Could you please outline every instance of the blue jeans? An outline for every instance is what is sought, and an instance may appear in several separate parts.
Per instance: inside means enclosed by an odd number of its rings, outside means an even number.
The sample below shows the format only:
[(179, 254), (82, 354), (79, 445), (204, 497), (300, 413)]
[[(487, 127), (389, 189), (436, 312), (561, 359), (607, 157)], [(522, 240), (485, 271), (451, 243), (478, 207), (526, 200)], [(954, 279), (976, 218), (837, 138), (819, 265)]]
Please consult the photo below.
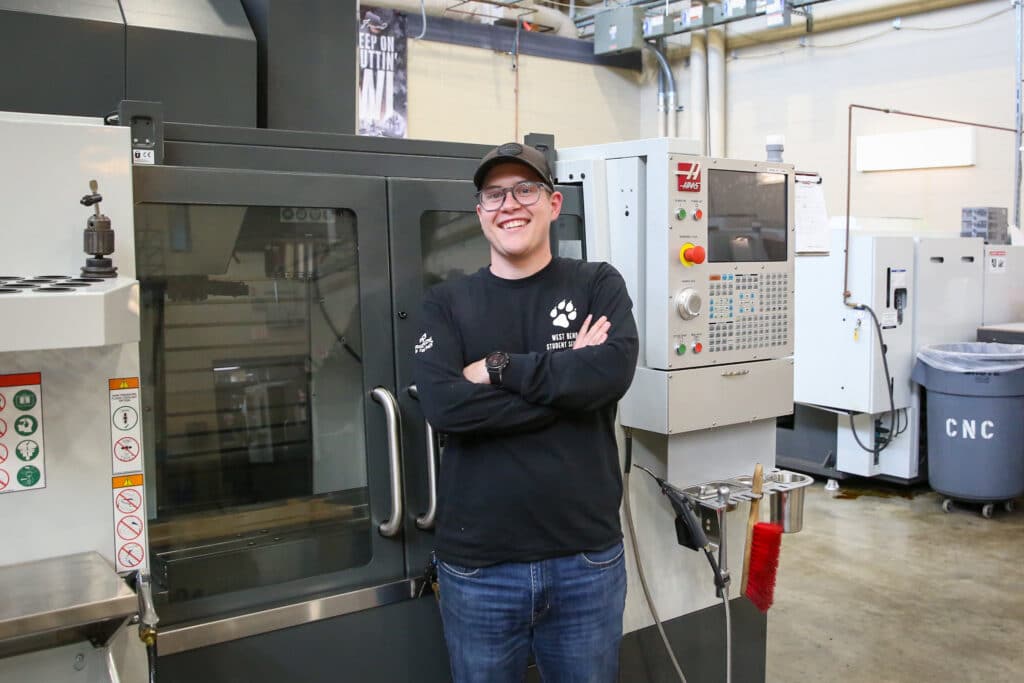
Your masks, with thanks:
[(455, 683), (520, 683), (524, 679), (529, 655), (532, 651), (544, 683), (613, 683), (617, 677), (626, 589), (626, 573), (622, 542), (608, 549), (527, 563), (507, 563), (481, 568), (469, 568), (438, 561), (441, 614)]

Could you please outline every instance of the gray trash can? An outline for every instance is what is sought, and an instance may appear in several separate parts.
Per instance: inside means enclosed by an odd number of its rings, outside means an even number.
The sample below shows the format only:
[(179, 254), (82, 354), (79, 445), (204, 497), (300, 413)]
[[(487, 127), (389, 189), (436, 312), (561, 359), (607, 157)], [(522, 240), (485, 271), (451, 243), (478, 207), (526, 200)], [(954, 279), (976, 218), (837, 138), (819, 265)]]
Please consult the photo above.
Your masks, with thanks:
[(924, 347), (919, 353), (911, 378), (927, 389), (927, 430), (929, 483), (934, 490), (952, 499), (980, 502), (1010, 501), (1024, 493), (1024, 346), (992, 343), (959, 343)]

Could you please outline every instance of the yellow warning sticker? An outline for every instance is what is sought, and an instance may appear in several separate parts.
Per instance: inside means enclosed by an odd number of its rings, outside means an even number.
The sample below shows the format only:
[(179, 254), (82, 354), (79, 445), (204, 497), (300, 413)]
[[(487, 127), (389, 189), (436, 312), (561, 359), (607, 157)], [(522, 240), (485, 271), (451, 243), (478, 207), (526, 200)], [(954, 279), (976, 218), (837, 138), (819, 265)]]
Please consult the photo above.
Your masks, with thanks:
[(133, 474), (131, 475), (123, 475), (112, 477), (112, 488), (116, 489), (143, 485), (143, 474)]

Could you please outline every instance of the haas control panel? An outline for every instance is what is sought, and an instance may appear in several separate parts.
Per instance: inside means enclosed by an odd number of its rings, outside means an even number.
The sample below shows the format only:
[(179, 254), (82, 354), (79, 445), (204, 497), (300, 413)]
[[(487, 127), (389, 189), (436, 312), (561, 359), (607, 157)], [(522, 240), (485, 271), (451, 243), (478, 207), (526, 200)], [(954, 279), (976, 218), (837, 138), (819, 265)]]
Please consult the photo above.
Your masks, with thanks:
[(622, 425), (668, 436), (760, 421), (792, 412), (794, 326), (793, 299), (795, 175), (793, 166), (781, 163), (712, 158), (696, 154), (696, 142), (675, 138), (660, 138), (558, 150), (558, 181), (582, 184), (586, 209), (587, 259), (610, 261), (623, 276), (633, 301), (640, 339), (638, 366), (630, 390), (620, 403)]
[[(793, 346), (791, 230), (793, 169), (780, 164), (742, 162), (685, 155), (668, 156), (668, 242), (666, 251), (669, 305), (664, 308), (664, 354), (651, 353), (658, 347), (648, 347), (648, 364), (665, 370), (750, 361), (791, 355)], [(660, 313), (653, 308), (647, 313), (655, 317)]]

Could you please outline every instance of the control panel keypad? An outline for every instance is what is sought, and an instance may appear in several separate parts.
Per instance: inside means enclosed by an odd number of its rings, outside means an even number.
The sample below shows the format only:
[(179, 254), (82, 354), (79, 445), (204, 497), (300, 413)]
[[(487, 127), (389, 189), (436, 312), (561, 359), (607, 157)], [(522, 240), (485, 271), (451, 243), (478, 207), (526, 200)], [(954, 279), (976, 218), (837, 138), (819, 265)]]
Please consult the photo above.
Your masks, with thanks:
[(788, 273), (760, 273), (735, 273), (710, 275), (708, 283), (709, 300), (708, 315), (708, 352), (746, 351), (785, 346), (789, 338), (789, 296), (790, 286)]

